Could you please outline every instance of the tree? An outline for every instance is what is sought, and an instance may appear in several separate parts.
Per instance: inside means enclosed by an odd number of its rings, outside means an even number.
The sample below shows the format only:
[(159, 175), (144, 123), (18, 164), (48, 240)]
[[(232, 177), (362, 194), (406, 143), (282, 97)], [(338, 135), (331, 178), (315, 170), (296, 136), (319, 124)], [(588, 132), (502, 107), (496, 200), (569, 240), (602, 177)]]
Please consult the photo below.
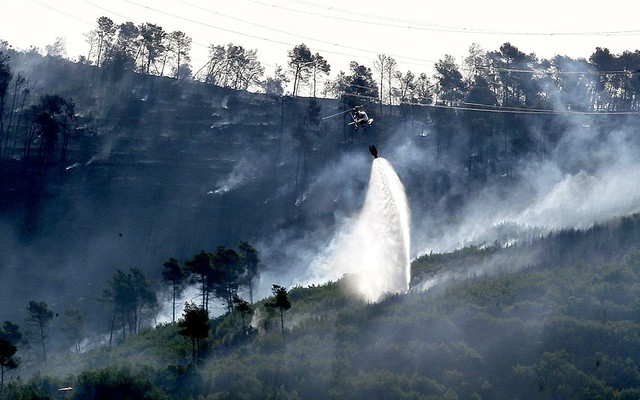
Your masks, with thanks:
[(16, 346), (12, 344), (8, 339), (0, 338), (0, 394), (4, 387), (4, 379), (5, 371), (10, 370), (16, 368), (19, 364), (19, 360), (14, 356), (17, 351)]
[(397, 61), (393, 58), (384, 54), (378, 54), (377, 58), (374, 62), (374, 68), (380, 73), (380, 89), (379, 100), (381, 105), (385, 103), (383, 96), (385, 77), (387, 84), (387, 99), (386, 104), (392, 105), (393, 93), (393, 82), (394, 76), (397, 71)]
[(58, 58), (62, 58), (66, 56), (66, 43), (65, 39), (61, 37), (57, 37), (53, 44), (45, 46), (46, 55), (51, 57)]
[(243, 272), (241, 279), (241, 283), (249, 287), (250, 302), (252, 305), (254, 301), (253, 296), (253, 284), (259, 275), (260, 260), (258, 251), (249, 243), (245, 241), (241, 241), (238, 248), (240, 257), (239, 262), (242, 268)]
[(460, 72), (452, 55), (445, 55), (445, 58), (439, 61), (434, 65), (437, 72), (435, 76), (438, 84), (440, 102), (446, 105), (455, 105), (463, 98), (465, 86)]
[(108, 57), (103, 64), (104, 67), (108, 67), (114, 73), (118, 74), (126, 70), (135, 70), (136, 64), (136, 60), (139, 50), (139, 45), (138, 40), (140, 32), (138, 27), (131, 21), (119, 25), (117, 37)]
[(258, 60), (256, 50), (246, 50), (241, 46), (237, 46), (229, 44), (227, 47), (227, 57), (228, 61), (227, 76), (227, 82), (226, 86), (236, 90), (246, 90), (250, 87), (259, 83), (261, 78), (264, 73), (264, 69)]
[(177, 79), (181, 79), (181, 69), (188, 65), (190, 61), (189, 53), (191, 48), (192, 39), (183, 32), (181, 31), (172, 31), (167, 38), (167, 54), (173, 63), (173, 76)]
[(98, 18), (97, 23), (97, 27), (89, 37), (93, 45), (93, 38), (97, 38), (97, 45), (95, 65), (99, 67), (102, 63), (104, 54), (108, 53), (112, 45), (117, 27), (110, 18), (103, 16)]
[(139, 26), (141, 58), (138, 60), (139, 71), (146, 74), (150, 74), (152, 65), (155, 65), (156, 60), (166, 51), (163, 43), (166, 33), (160, 26), (149, 23), (144, 23)]
[(208, 311), (192, 302), (186, 302), (182, 318), (178, 323), (180, 329), (179, 333), (184, 336), (192, 338), (192, 358), (194, 365), (200, 356), (201, 344), (201, 340), (207, 338), (210, 330)]
[(599, 75), (588, 73), (593, 67), (587, 60), (583, 59), (574, 60), (569, 57), (556, 55), (551, 61), (551, 67), (554, 71), (555, 87), (561, 98), (561, 102), (569, 109), (577, 111), (585, 111), (594, 110), (595, 106), (598, 102), (598, 96), (593, 96), (589, 94), (598, 85)]
[(312, 56), (312, 69), (311, 73), (312, 81), (312, 97), (314, 98), (316, 97), (317, 83), (317, 79), (320, 74), (328, 75), (331, 69), (329, 63), (320, 55), (317, 53)]
[(241, 272), (240, 257), (235, 250), (219, 246), (213, 256), (213, 269), (209, 281), (215, 296), (226, 303), (228, 312), (233, 312), (233, 298), (238, 290)]
[(71, 99), (62, 99), (59, 117), (58, 118), (63, 141), (62, 141), (60, 157), (61, 163), (63, 166), (65, 162), (69, 142), (71, 138), (71, 134), (73, 126), (77, 121), (77, 117), (75, 113), (75, 102)]
[(118, 321), (118, 316), (122, 329), (123, 341), (126, 337), (126, 329), (127, 325), (131, 334), (137, 333), (144, 319), (145, 312), (154, 313), (157, 308), (157, 297), (150, 283), (139, 268), (131, 268), (127, 274), (118, 268), (110, 280), (107, 286), (102, 291), (98, 300), (107, 305), (112, 313), (111, 331), (109, 343), (112, 343), (113, 332)]
[(0, 383), (0, 392), (2, 391), (3, 387), (5, 371), (6, 371), (16, 368), (19, 364), (20, 360), (14, 356), (17, 351), (17, 346), (22, 340), (22, 334), (19, 329), (19, 326), (9, 321), (4, 321), (2, 328), (0, 331), (0, 368), (1, 372)]
[(206, 66), (206, 70), (204, 78), (205, 82), (238, 90), (247, 90), (251, 85), (260, 85), (260, 79), (264, 73), (264, 69), (257, 59), (256, 50), (246, 50), (241, 46), (234, 45), (230, 43), (226, 47), (217, 45), (211, 45), (209, 49), (209, 61)]
[(288, 64), (292, 72), (293, 78), (293, 86), (292, 95), (297, 96), (300, 84), (307, 81), (313, 64), (313, 57), (309, 48), (304, 43), (294, 47), (294, 49), (288, 52), (289, 60)]
[(253, 310), (250, 304), (236, 295), (235, 294), (233, 298), (234, 308), (236, 312), (240, 313), (242, 322), (243, 330), (243, 334), (247, 334), (246, 322), (245, 321), (246, 316), (250, 315)]
[(485, 52), (480, 45), (476, 43), (472, 43), (469, 47), (469, 55), (463, 59), (463, 68), (465, 72), (465, 80), (468, 84), (472, 84), (478, 75), (486, 78), (489, 70), (489, 61)]
[(289, 81), (282, 69), (282, 66), (276, 64), (273, 76), (269, 77), (266, 77), (266, 79), (260, 83), (260, 85), (266, 94), (277, 96), (281, 96), (284, 94), (285, 86)]
[(158, 301), (156, 293), (153, 289), (153, 285), (139, 268), (130, 268), (128, 276), (130, 280), (133, 291), (133, 300), (130, 306), (131, 311), (133, 314), (133, 332), (138, 333), (146, 316), (150, 316), (154, 317), (158, 306)]
[(79, 354), (81, 350), (80, 346), (80, 342), (82, 338), (84, 330), (85, 323), (83, 315), (81, 310), (77, 309), (67, 309), (64, 311), (61, 330), (69, 335), (74, 342), (75, 348), (76, 353)]
[(375, 100), (378, 96), (378, 89), (377, 85), (373, 79), (371, 69), (352, 61), (350, 64), (351, 75), (345, 77), (346, 88), (344, 86), (344, 95), (348, 97), (347, 102), (349, 109), (362, 101), (362, 99), (369, 100)]
[(4, 138), (5, 134), (4, 129), (4, 109), (6, 101), (6, 96), (8, 91), (9, 85), (12, 79), (13, 75), (9, 62), (10, 58), (9, 55), (5, 54), (0, 50), (0, 144)]
[(415, 99), (419, 104), (423, 104), (427, 105), (432, 104), (433, 98), (433, 87), (428, 77), (425, 73), (421, 73), (416, 80), (415, 85)]
[(614, 72), (618, 70), (617, 57), (611, 53), (608, 48), (595, 47), (597, 48), (589, 58), (589, 62), (597, 69), (599, 78), (596, 88), (599, 100), (596, 108), (611, 111), (615, 110), (616, 102), (615, 93), (619, 85), (619, 76)]
[[(394, 77), (397, 71), (397, 62), (394, 58), (388, 57), (387, 62), (385, 67), (386, 71), (388, 98), (389, 104), (392, 105), (393, 97), (393, 89), (394, 91), (393, 83)], [(382, 88), (379, 89), (382, 91)]]
[(621, 97), (622, 105), (622, 110), (628, 111), (631, 110), (637, 111), (640, 105), (640, 99), (638, 99), (640, 92), (640, 80), (638, 77), (638, 65), (640, 65), (640, 50), (630, 51), (625, 50), (618, 58), (618, 71), (630, 71), (624, 75), (620, 74), (620, 90), (619, 97)]
[(497, 71), (500, 78), (502, 91), (501, 104), (513, 106), (532, 105), (536, 103), (538, 99), (538, 89), (533, 78), (534, 74), (533, 66), (537, 61), (535, 55), (527, 55), (508, 42), (503, 44), (498, 52), (490, 52), (488, 56), (495, 70)]
[(163, 264), (162, 276), (165, 283), (171, 285), (172, 301), (172, 322), (175, 322), (175, 316), (176, 300), (184, 288), (183, 284), (185, 279), (188, 275), (188, 272), (182, 267), (181, 267), (176, 259), (172, 257), (168, 261)]
[(225, 47), (220, 45), (209, 45), (209, 60), (203, 69), (206, 67), (203, 78), (204, 82), (220, 86), (222, 86), (223, 80), (223, 75), (227, 56)]
[(20, 330), (18, 325), (13, 323), (10, 321), (4, 321), (2, 328), (0, 331), (0, 338), (5, 339), (11, 342), (12, 344), (17, 345), (22, 341), (23, 336)]
[(196, 275), (195, 280), (200, 282), (201, 286), (202, 306), (203, 309), (208, 310), (208, 295), (209, 279), (213, 267), (211, 254), (202, 250), (191, 259), (185, 262), (186, 269), (191, 274)]
[(285, 342), (284, 315), (284, 311), (288, 310), (292, 307), (288, 299), (288, 293), (285, 287), (273, 284), (272, 289), (272, 293), (274, 296), (274, 300), (268, 305), (271, 307), (279, 310), (281, 327), (283, 342)]
[(30, 301), (27, 307), (28, 313), (27, 317), (24, 321), (29, 325), (34, 326), (37, 330), (37, 335), (42, 347), (43, 359), (46, 364), (47, 360), (46, 345), (47, 333), (47, 329), (51, 322), (54, 316), (53, 311), (49, 310), (46, 302)]
[(62, 163), (65, 160), (67, 147), (69, 142), (72, 129), (71, 123), (76, 120), (75, 111), (75, 104), (72, 99), (65, 99), (58, 95), (45, 95), (40, 98), (38, 103), (30, 108), (31, 121), (30, 128), (25, 135), (24, 152), (24, 157), (28, 158), (30, 151), (31, 145), (35, 140), (35, 138), (40, 138), (39, 158), (41, 161), (48, 162), (53, 160), (55, 149), (59, 141), (57, 136), (62, 133), (61, 158)]
[(110, 329), (109, 346), (113, 345), (112, 344), (113, 335), (119, 315), (123, 330), (123, 340), (125, 335), (125, 311), (123, 304), (129, 301), (128, 299), (131, 297), (130, 288), (125, 275), (119, 268), (109, 281), (107, 287), (103, 288), (97, 300), (102, 303), (108, 308), (111, 313), (111, 320)]
[(488, 107), (497, 105), (497, 101), (495, 93), (490, 90), (489, 85), (485, 78), (477, 74), (469, 88), (465, 101), (469, 103), (475, 107)]
[[(14, 80), (12, 102), (11, 100), (10, 110), (20, 109), (14, 125), (14, 116), (15, 112), (9, 112), (8, 121), (6, 128), (4, 128), (4, 143), (0, 155), (0, 171), (2, 171), (2, 164), (8, 157), (12, 156), (17, 144), (18, 132), (17, 126), (18, 127), (25, 109), (26, 99), (29, 92), (26, 79), (22, 74), (18, 74)], [(22, 94), (21, 104), (18, 106), (18, 94)], [(2, 117), (0, 114), (0, 133), (3, 129), (2, 126)], [(10, 135), (13, 130), (13, 140), (10, 148)], [(8, 152), (11, 147), (11, 153)]]
[(399, 101), (400, 104), (405, 103), (411, 103), (415, 102), (415, 95), (416, 85), (415, 76), (410, 70), (404, 75), (399, 71), (395, 72), (394, 76), (399, 85), (394, 91), (395, 96)]
[(340, 97), (344, 92), (348, 85), (348, 81), (346, 73), (344, 71), (340, 71), (334, 79), (329, 80), (325, 82), (322, 94), (327, 97), (336, 98)]
[(380, 107), (382, 107), (383, 101), (383, 95), (384, 79), (386, 75), (386, 68), (388, 56), (384, 54), (378, 54), (376, 59), (373, 64), (375, 69), (380, 75), (380, 86), (379, 101)]

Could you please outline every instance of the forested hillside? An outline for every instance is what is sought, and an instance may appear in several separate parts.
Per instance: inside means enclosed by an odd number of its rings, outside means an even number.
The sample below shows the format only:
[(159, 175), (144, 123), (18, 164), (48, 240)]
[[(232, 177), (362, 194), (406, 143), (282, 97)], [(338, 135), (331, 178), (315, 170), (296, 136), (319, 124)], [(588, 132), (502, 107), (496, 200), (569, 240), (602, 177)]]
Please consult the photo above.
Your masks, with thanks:
[[(233, 87), (230, 82), (177, 73), (169, 78), (137, 64), (118, 63), (117, 48), (100, 60), (73, 61), (0, 47), (0, 281), (0, 356), (4, 386), (0, 398), (48, 398), (60, 395), (76, 398), (433, 398), (638, 398), (637, 327), (639, 163), (637, 51), (614, 55), (599, 47), (588, 59), (539, 60), (506, 42), (498, 51), (472, 50), (463, 67), (448, 55), (436, 65), (435, 76), (402, 74), (374, 76), (371, 68), (356, 63), (330, 83), (322, 97), (272, 90), (270, 78), (260, 77), (251, 87)], [(395, 169), (404, 186), (411, 211), (412, 289), (375, 304), (364, 304), (344, 289), (351, 278), (338, 269), (321, 276), (313, 269), (337, 236), (348, 230), (364, 201), (371, 160), (367, 147), (373, 143)], [(376, 122), (367, 129), (351, 129), (348, 111), (361, 103)], [(291, 74), (304, 63), (291, 52)], [(231, 45), (215, 53), (227, 62)]]
[[(285, 310), (282, 329), (275, 296), (253, 305), (253, 328), (248, 329), (241, 310), (212, 320), (211, 331), (201, 349), (193, 366), (190, 340), (179, 333), (182, 325), (168, 324), (144, 331), (115, 347), (107, 347), (77, 355), (69, 353), (51, 358), (40, 374), (23, 383), (9, 382), (0, 398), (23, 398), (31, 396), (55, 396), (59, 388), (72, 387), (68, 398), (147, 398), (151, 399), (226, 398), (321, 398), (383, 398), (406, 399), (467, 398), (516, 399), (595, 398), (628, 399), (640, 396), (638, 321), (640, 251), (634, 246), (614, 260), (595, 261), (579, 258), (555, 263), (549, 260), (521, 268), (520, 272), (475, 276), (472, 269), (426, 291), (415, 286), (409, 294), (390, 297), (376, 304), (365, 304), (350, 295), (344, 280), (306, 288), (291, 288), (286, 295), (291, 307)], [(601, 243), (600, 249), (612, 254), (623, 250), (609, 238), (624, 236), (629, 228), (638, 229), (637, 217), (590, 232), (573, 232), (573, 245), (560, 238), (566, 233), (544, 240), (544, 246), (560, 246), (573, 255), (588, 247), (585, 243)], [(472, 249), (446, 254), (434, 254), (413, 263), (416, 271), (428, 264), (434, 276), (476, 265), (486, 265), (488, 257), (499, 261), (509, 250), (494, 249)], [(519, 247), (518, 252), (529, 252), (543, 242)]]

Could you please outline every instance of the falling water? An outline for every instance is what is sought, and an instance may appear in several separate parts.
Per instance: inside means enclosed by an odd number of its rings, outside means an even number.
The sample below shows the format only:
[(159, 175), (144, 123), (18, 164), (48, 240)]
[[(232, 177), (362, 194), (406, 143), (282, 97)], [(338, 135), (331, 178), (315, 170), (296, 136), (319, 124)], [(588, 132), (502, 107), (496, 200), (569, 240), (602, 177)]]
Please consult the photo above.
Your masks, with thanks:
[(373, 160), (368, 190), (363, 208), (352, 225), (333, 240), (329, 250), (329, 255), (314, 262), (317, 274), (322, 269), (321, 275), (333, 277), (348, 273), (352, 276), (353, 288), (355, 292), (367, 301), (372, 302), (378, 301), (384, 294), (403, 293), (408, 290), (410, 277), (410, 226), (409, 209), (403, 185), (389, 162), (381, 157)]

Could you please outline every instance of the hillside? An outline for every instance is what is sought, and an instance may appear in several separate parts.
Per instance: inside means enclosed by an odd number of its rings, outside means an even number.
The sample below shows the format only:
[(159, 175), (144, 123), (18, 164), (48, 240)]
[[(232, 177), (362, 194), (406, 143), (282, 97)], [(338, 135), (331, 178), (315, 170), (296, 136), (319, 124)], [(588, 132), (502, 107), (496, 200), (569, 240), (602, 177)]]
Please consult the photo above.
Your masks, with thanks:
[[(159, 267), (172, 256), (182, 262), (198, 251), (248, 240), (259, 249), (267, 277), (258, 292), (264, 297), (274, 281), (284, 284), (309, 283), (310, 265), (361, 208), (371, 165), (367, 147), (373, 141), (396, 170), (405, 187), (411, 210), (411, 249), (413, 258), (433, 251), (445, 252), (467, 245), (504, 244), (565, 228), (587, 228), (594, 223), (637, 212), (640, 195), (626, 180), (637, 172), (637, 126), (633, 116), (583, 115), (497, 114), (408, 105), (394, 106), (364, 103), (377, 124), (365, 133), (347, 129), (343, 100), (282, 97), (231, 90), (188, 80), (178, 80), (123, 72), (116, 74), (95, 67), (31, 53), (12, 53), (10, 62), (14, 72), (28, 79), (29, 103), (36, 103), (40, 96), (53, 94), (74, 100), (78, 119), (65, 158), (43, 163), (37, 156), (22, 158), (22, 126), (14, 122), (15, 136), (7, 135), (5, 143), (17, 143), (4, 164), (0, 208), (0, 230), (4, 237), (2, 252), (11, 255), (0, 268), (3, 282), (31, 282), (27, 285), (8, 285), (0, 294), (6, 317), (17, 319), (15, 301), (22, 305), (35, 298), (64, 305), (88, 302), (86, 309), (94, 308), (93, 297), (116, 268), (139, 267), (150, 276), (159, 278)], [(319, 108), (318, 116), (339, 115), (305, 126), (305, 119), (314, 102)], [(16, 114), (25, 111), (16, 101)], [(37, 279), (44, 270), (48, 279)]]
[[(349, 212), (352, 200), (336, 192), (334, 210), (298, 205), (313, 175), (350, 153), (363, 163), (368, 155), (365, 145), (357, 155), (344, 146), (342, 135), (325, 132), (342, 123), (334, 121), (309, 133), (314, 136), (313, 149), (302, 149), (291, 133), (303, 117), (309, 100), (292, 100), (229, 90), (199, 83), (133, 75), (114, 80), (104, 77), (94, 68), (31, 55), (35, 60), (26, 61), (25, 65), (46, 73), (29, 75), (34, 87), (31, 96), (37, 99), (38, 93), (55, 93), (75, 99), (79, 115), (78, 128), (70, 142), (65, 164), (53, 167), (35, 163), (26, 168), (16, 157), (5, 163), (2, 199), (2, 229), (5, 235), (6, 251), (15, 255), (3, 268), (5, 282), (15, 279), (30, 280), (28, 276), (15, 277), (12, 272), (28, 257), (48, 271), (49, 280), (15, 292), (9, 287), (2, 294), (6, 306), (10, 299), (40, 298), (52, 302), (59, 292), (66, 293), (66, 302), (88, 297), (87, 285), (101, 285), (113, 272), (113, 267), (124, 268), (136, 265), (151, 274), (171, 256), (183, 260), (201, 249), (211, 249), (219, 245), (234, 246), (242, 239), (260, 243), (277, 231), (282, 241), (295, 241), (301, 230), (332, 229), (334, 211)], [(277, 243), (264, 243), (263, 257), (269, 265), (285, 262), (277, 254)], [(323, 101), (325, 112), (333, 112), (338, 105), (334, 101)], [(15, 307), (8, 305), (4, 311), (9, 317)], [(274, 253), (274, 262), (268, 261), (270, 251)]]
[[(359, 398), (428, 399), (442, 398), (505, 399), (576, 399), (595, 398), (626, 399), (640, 396), (638, 337), (638, 313), (640, 252), (632, 247), (616, 262), (546, 264), (496, 276), (460, 276), (444, 286), (392, 297), (375, 304), (365, 304), (350, 296), (345, 279), (319, 286), (291, 289), (288, 294), (292, 307), (286, 314), (284, 343), (277, 317), (252, 319), (256, 329), (244, 336), (238, 313), (214, 319), (205, 357), (196, 367), (189, 367), (189, 341), (178, 334), (176, 325), (165, 325), (146, 331), (113, 348), (105, 348), (78, 355), (59, 356), (41, 371), (50, 378), (36, 377), (21, 389), (25, 393), (55, 393), (57, 387), (75, 387), (69, 398), (123, 398), (184, 399), (193, 398), (296, 399)], [(449, 272), (463, 267), (486, 265), (486, 252), (470, 249), (463, 252), (433, 255), (427, 260), (434, 270)], [(492, 257), (499, 258), (508, 250), (492, 249)], [(595, 239), (593, 234), (575, 232), (576, 237)], [(4, 398), (19, 389), (10, 383)], [(547, 245), (559, 244), (558, 237), (547, 239)], [(623, 234), (622, 224), (608, 233)], [(569, 251), (577, 251), (581, 246), (562, 246)], [(255, 305), (256, 310), (264, 315), (263, 303)], [(601, 233), (596, 237), (603, 240), (609, 235)], [(519, 252), (532, 251), (526, 245)], [(604, 247), (614, 250), (614, 243)]]
[[(313, 99), (237, 91), (190, 80), (179, 80), (106, 69), (35, 54), (11, 53), (11, 70), (29, 80), (28, 90), (17, 92), (6, 115), (0, 187), (1, 319), (16, 322), (29, 337), (19, 345), (20, 368), (7, 373), (9, 386), (0, 398), (52, 398), (59, 387), (74, 386), (71, 398), (313, 398), (634, 398), (638, 398), (637, 307), (640, 192), (636, 184), (640, 171), (638, 114), (578, 113), (494, 112), (488, 109), (463, 110), (442, 103), (393, 105), (362, 101), (375, 121), (371, 129), (354, 131), (347, 124), (348, 99)], [(367, 147), (373, 142), (402, 182), (411, 213), (411, 291), (369, 305), (344, 290), (351, 277), (331, 263), (330, 251), (336, 240), (353, 227), (364, 204), (373, 165)], [(161, 285), (163, 264), (172, 258), (183, 266), (197, 254), (237, 245), (244, 240), (254, 245), (262, 261), (254, 292), (258, 310), (252, 316), (254, 330), (245, 331), (238, 313), (227, 315), (219, 297), (212, 301), (211, 333), (203, 338), (201, 360), (192, 366), (193, 346), (170, 321), (168, 286)], [(108, 301), (110, 284), (128, 273), (140, 277), (152, 306), (133, 317)], [(45, 138), (47, 115), (38, 114), (51, 99), (74, 105), (72, 123), (61, 117), (63, 132)], [(51, 312), (50, 336), (38, 338), (24, 308), (33, 301), (45, 301)], [(277, 310), (268, 307), (273, 283), (288, 289), (292, 308), (285, 313), (284, 339)], [(77, 355), (64, 324), (67, 311), (79, 311), (85, 324)], [(179, 302), (200, 300), (197, 275)], [(248, 299), (247, 287), (235, 285), (236, 294)], [(356, 245), (350, 259), (363, 258)]]

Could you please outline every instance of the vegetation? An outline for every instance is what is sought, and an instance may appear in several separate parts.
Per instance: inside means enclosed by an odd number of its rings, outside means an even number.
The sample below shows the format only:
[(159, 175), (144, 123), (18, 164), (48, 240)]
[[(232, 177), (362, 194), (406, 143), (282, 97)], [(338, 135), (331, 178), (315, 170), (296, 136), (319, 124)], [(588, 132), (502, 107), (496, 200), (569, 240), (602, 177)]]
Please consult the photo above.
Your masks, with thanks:
[[(397, 61), (381, 53), (371, 67), (352, 61), (347, 72), (339, 71), (321, 90), (317, 90), (317, 77), (332, 71), (329, 62), (321, 54), (312, 54), (303, 43), (288, 52), (287, 71), (279, 67), (274, 76), (265, 77), (255, 52), (231, 43), (225, 46), (210, 45), (210, 62), (192, 77), (205, 85), (240, 90), (262, 91), (284, 97), (276, 115), (269, 116), (281, 121), (284, 104), (289, 95), (301, 98), (304, 86), (314, 99), (319, 91), (325, 97), (337, 100), (338, 108), (347, 109), (357, 104), (366, 104), (371, 113), (388, 111), (389, 123), (409, 120), (421, 126), (421, 134), (433, 133), (438, 160), (447, 160), (467, 173), (457, 178), (470, 190), (485, 183), (515, 177), (514, 167), (521, 158), (549, 156), (569, 126), (565, 111), (599, 113), (594, 125), (612, 128), (625, 123), (626, 113), (638, 111), (638, 74), (622, 72), (636, 70), (640, 55), (638, 51), (613, 54), (606, 48), (597, 48), (586, 60), (557, 56), (552, 59), (540, 59), (534, 54), (526, 54), (511, 43), (504, 43), (499, 49), (487, 51), (471, 44), (468, 56), (460, 62), (447, 54), (435, 64), (435, 74), (398, 70)], [(127, 76), (166, 76), (185, 82), (190, 72), (189, 62), (190, 38), (183, 32), (166, 32), (156, 24), (117, 23), (103, 16), (88, 36), (89, 52), (73, 68), (85, 68), (86, 79), (94, 79), (91, 65), (101, 67), (94, 93), (82, 93), (82, 98), (46, 93), (34, 96), (34, 85), (26, 76), (11, 69), (11, 56), (19, 56), (4, 41), (0, 48), (0, 171), (3, 176), (1, 191), (7, 192), (26, 185), (25, 176), (45, 176), (43, 169), (66, 166), (69, 149), (86, 142), (88, 133), (102, 120), (112, 121), (114, 129), (135, 128), (140, 122), (141, 106), (136, 96), (124, 94), (110, 102), (100, 95)], [(319, 135), (308, 134), (318, 130), (322, 109), (317, 103), (301, 114), (292, 129), (300, 146), (298, 160), (304, 158), (304, 169), (311, 150), (326, 144)], [(400, 106), (400, 120), (390, 106)], [(294, 85), (290, 93), (285, 92), (287, 81)], [(346, 137), (344, 148), (349, 148), (350, 138)], [(387, 130), (382, 121), (377, 126), (382, 130)]]
[[(27, 308), (28, 341), (23, 339), (18, 325), (6, 320), (0, 333), (1, 399), (54, 398), (61, 388), (74, 387), (64, 395), (79, 399), (118, 398), (142, 399), (261, 398), (527, 399), (586, 398), (628, 399), (640, 397), (640, 324), (640, 253), (637, 240), (640, 230), (640, 216), (636, 215), (584, 230), (567, 230), (505, 248), (498, 246), (468, 247), (449, 254), (428, 254), (412, 263), (412, 293), (391, 296), (376, 304), (364, 304), (350, 296), (346, 279), (308, 288), (273, 286), (272, 297), (253, 303), (253, 285), (260, 275), (260, 254), (247, 242), (241, 242), (237, 250), (221, 245), (212, 252), (201, 250), (182, 263), (173, 257), (156, 271), (171, 288), (174, 323), (153, 326), (160, 290), (141, 268), (111, 269), (99, 295), (108, 321), (103, 332), (87, 332), (86, 325), (101, 326), (101, 312), (66, 308), (56, 327), (57, 313), (44, 302), (32, 300)], [(433, 125), (438, 159), (447, 157), (467, 175), (458, 178), (469, 191), (490, 179), (513, 179), (516, 162), (531, 156), (545, 158), (565, 132), (567, 121), (552, 112), (527, 115), (526, 110), (553, 110), (552, 104), (579, 111), (638, 111), (636, 76), (615, 72), (637, 70), (638, 52), (615, 55), (598, 47), (587, 61), (560, 57), (542, 61), (506, 42), (495, 52), (472, 48), (463, 70), (450, 55), (437, 62), (435, 76), (399, 72), (393, 58), (381, 54), (373, 68), (380, 74), (379, 80), (368, 67), (354, 62), (325, 87), (324, 95), (340, 97), (340, 107), (366, 101), (379, 106), (400, 105), (392, 112)], [(139, 116), (147, 105), (133, 89), (110, 102), (93, 92), (80, 101), (64, 94), (32, 96), (33, 85), (11, 69), (9, 54), (0, 48), (0, 194), (33, 200), (48, 167), (64, 167), (69, 148), (96, 145), (90, 140), (92, 123), (109, 118), (110, 128), (132, 129), (147, 122)], [(135, 73), (184, 80), (190, 75), (187, 52), (191, 42), (182, 31), (165, 35), (157, 24), (117, 24), (103, 16), (90, 36), (91, 55), (73, 68), (88, 74), (98, 67), (94, 90), (110, 90), (113, 82)], [(211, 59), (199, 80), (239, 91), (262, 86), (281, 96), (285, 72), (264, 81), (256, 53), (231, 44), (211, 47)], [(304, 85), (312, 85), (315, 98), (315, 77), (330, 70), (323, 58), (299, 45), (288, 56), (296, 96)], [(302, 162), (321, 139), (307, 134), (319, 125), (320, 103), (314, 99), (294, 124)], [(447, 197), (452, 178), (437, 170), (425, 189), (436, 202), (444, 199), (456, 210), (456, 200)], [(188, 284), (197, 285), (202, 302), (189, 302), (176, 323), (175, 302), (180, 291)], [(108, 343), (83, 348), (81, 338), (109, 331)], [(227, 307), (223, 316), (210, 319), (209, 304), (216, 299)], [(596, 122), (604, 126), (619, 126), (620, 122), (604, 116)], [(48, 342), (58, 327), (66, 340)], [(520, 112), (497, 114), (484, 111), (509, 108)], [(280, 97), (277, 116), (281, 118), (287, 100)], [(273, 102), (272, 96), (254, 101)], [(248, 291), (250, 302), (239, 297)]]
[[(631, 244), (625, 252), (612, 237), (622, 236), (635, 222), (624, 220), (602, 229), (574, 232), (571, 246), (564, 241), (562, 233), (518, 247), (518, 253), (533, 252), (540, 246), (562, 246), (566, 252), (577, 254), (582, 244), (607, 243), (600, 248), (616, 255), (596, 263), (577, 258), (554, 263), (546, 259), (511, 273), (500, 273), (500, 263), (513, 248), (471, 248), (447, 254), (432, 254), (414, 262), (414, 274), (437, 279), (452, 271), (461, 271), (476, 265), (492, 265), (496, 274), (461, 274), (426, 291), (417, 291), (421, 279), (415, 278), (412, 294), (390, 296), (375, 304), (364, 304), (350, 295), (347, 278), (319, 286), (287, 289), (275, 284), (272, 296), (256, 304), (252, 325), (247, 331), (245, 316), (248, 303), (236, 297), (234, 310), (210, 321), (204, 308), (189, 302), (179, 323), (144, 330), (115, 347), (94, 349), (79, 355), (71, 352), (57, 355), (41, 370), (43, 374), (22, 382), (10, 380), (0, 396), (3, 400), (23, 396), (54, 396), (59, 388), (71, 386), (70, 398), (102, 398), (115, 395), (138, 399), (235, 398), (379, 398), (418, 399), (441, 398), (541, 399), (634, 398), (640, 394), (640, 345), (636, 333), (640, 328), (640, 251)], [(282, 348), (282, 332), (287, 332), (287, 346)], [(4, 331), (15, 331), (10, 323)]]
[(181, 293), (184, 287), (184, 281), (188, 274), (179, 264), (175, 258), (171, 257), (168, 261), (163, 264), (162, 276), (165, 283), (171, 285), (172, 313), (172, 322), (176, 321), (175, 317), (176, 303), (177, 298)]
[(42, 350), (42, 358), (46, 364), (47, 360), (46, 343), (48, 335), (48, 327), (51, 323), (54, 316), (54, 312), (50, 310), (45, 302), (30, 301), (27, 307), (28, 314), (25, 320), (26, 323), (34, 329), (33, 332), (36, 341), (40, 343)]
[(146, 316), (152, 316), (157, 308), (158, 304), (157, 296), (150, 283), (142, 271), (137, 268), (132, 268), (126, 273), (118, 269), (109, 282), (107, 287), (102, 290), (99, 300), (104, 304), (111, 316), (111, 325), (109, 342), (111, 346), (114, 331), (119, 326), (122, 330), (122, 340), (126, 339), (127, 331), (131, 334), (137, 333), (140, 329)]
[(278, 309), (280, 318), (280, 323), (282, 335), (283, 343), (286, 343), (285, 335), (284, 312), (291, 308), (291, 304), (288, 299), (288, 294), (287, 289), (279, 285), (274, 284), (272, 288), (272, 293), (274, 297), (273, 302), (266, 303), (266, 306), (274, 309)]
[(201, 340), (206, 339), (209, 334), (210, 327), (209, 324), (209, 313), (204, 309), (199, 307), (194, 303), (187, 303), (183, 315), (183, 319), (178, 324), (180, 327), (180, 334), (191, 338), (192, 342), (192, 358), (194, 365), (200, 357), (201, 347)]
[(10, 341), (0, 337), (0, 393), (4, 386), (4, 380), (5, 370), (15, 369), (19, 364), (17, 360), (14, 356), (17, 351), (17, 347), (10, 342)]

